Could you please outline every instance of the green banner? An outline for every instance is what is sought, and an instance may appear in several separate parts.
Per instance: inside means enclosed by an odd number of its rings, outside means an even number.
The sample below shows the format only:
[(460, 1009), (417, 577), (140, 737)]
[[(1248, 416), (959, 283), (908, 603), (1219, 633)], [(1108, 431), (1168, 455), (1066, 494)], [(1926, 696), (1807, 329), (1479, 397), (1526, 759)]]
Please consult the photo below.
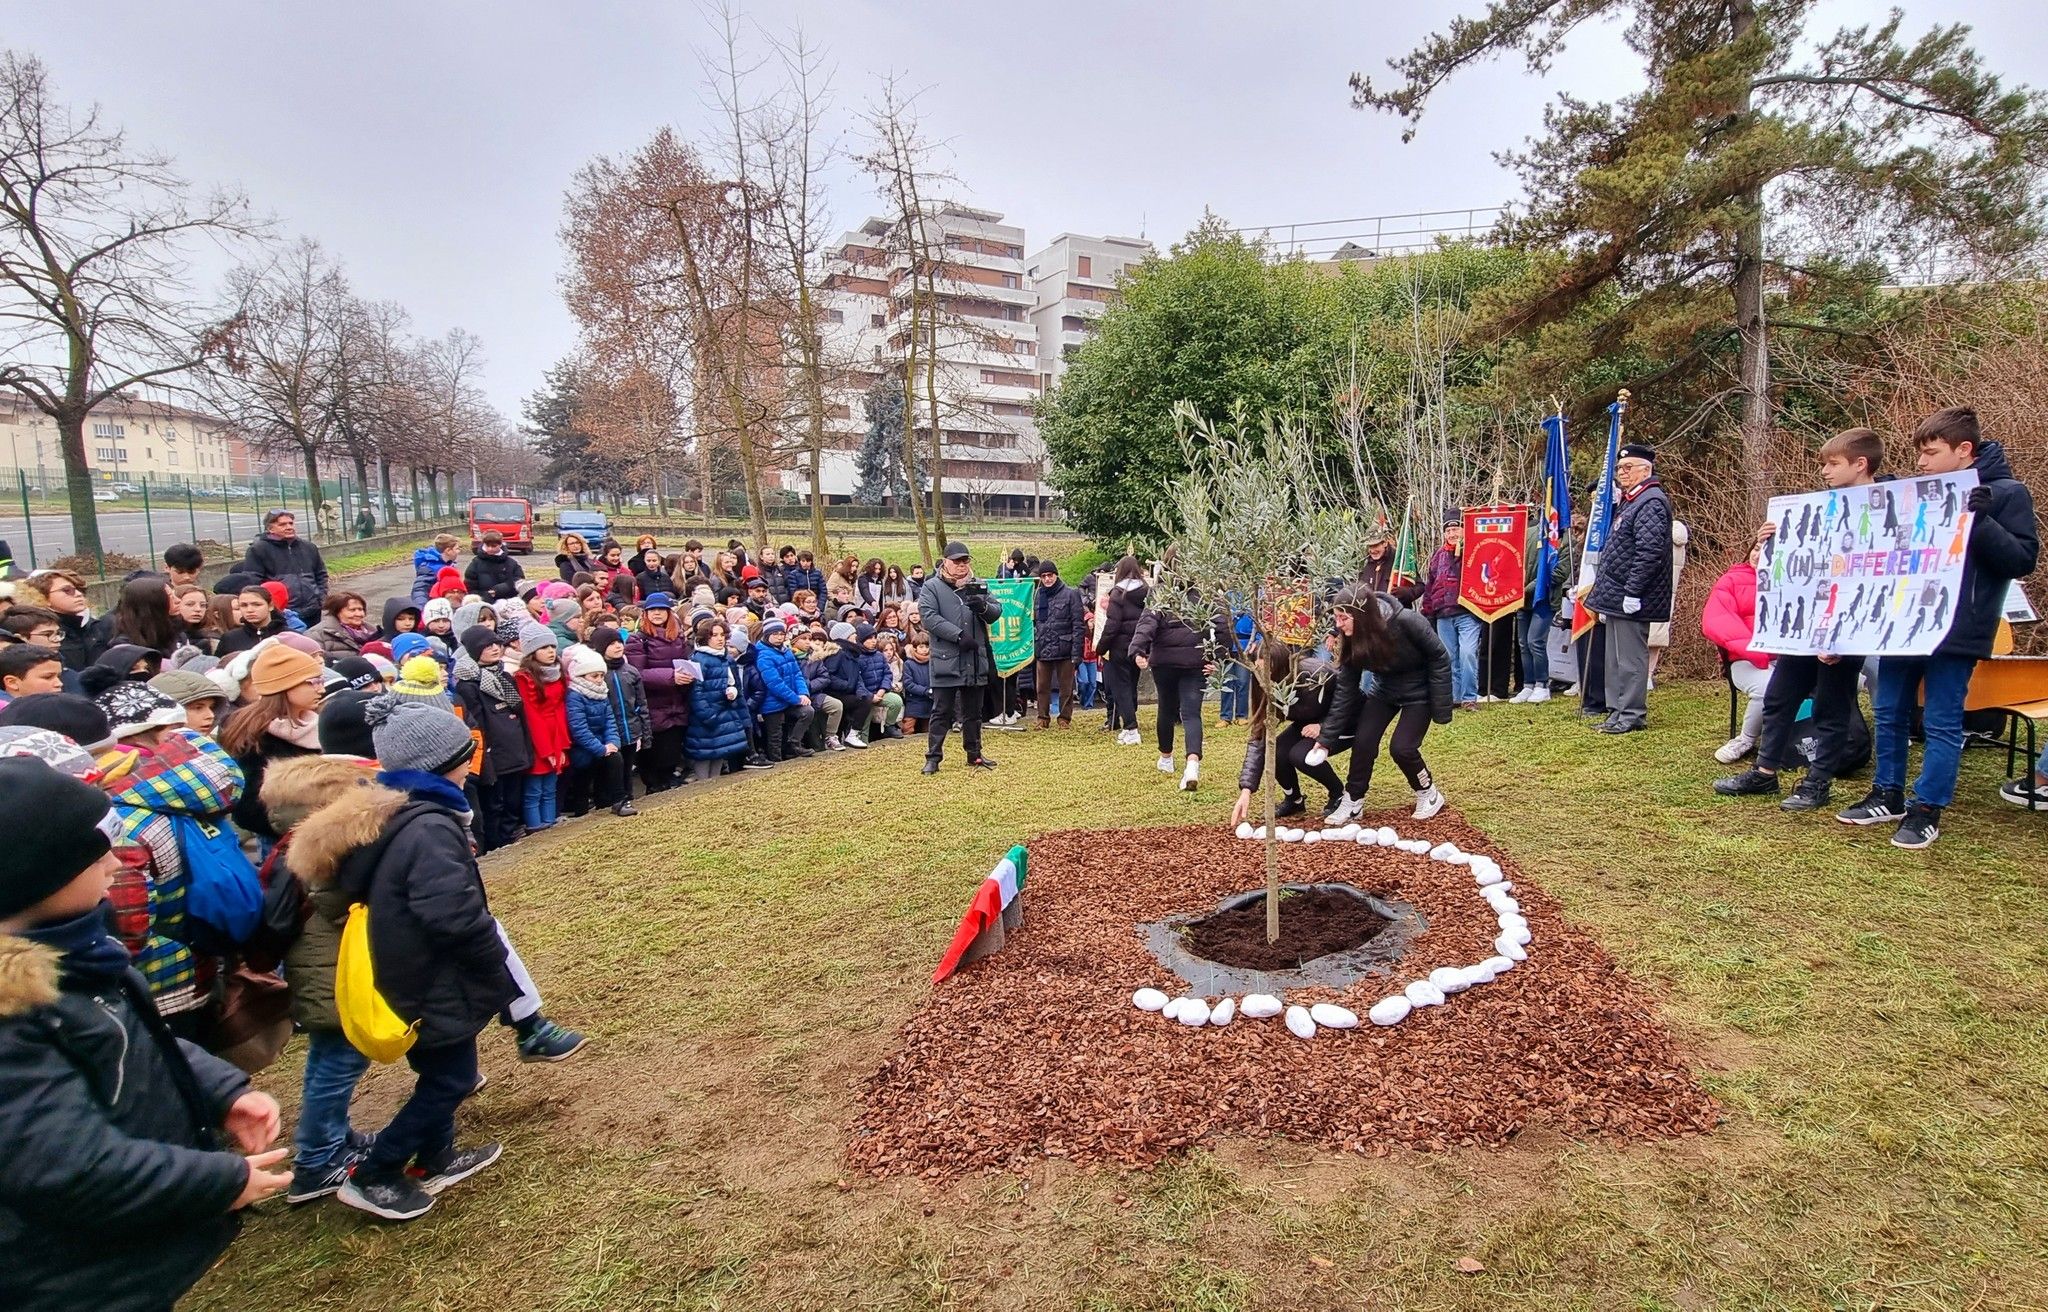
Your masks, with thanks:
[(1035, 655), (1034, 617), (1037, 583), (1031, 579), (1000, 579), (987, 581), (990, 594), (1001, 602), (1003, 609), (1000, 619), (990, 626), (992, 654), (997, 674), (1005, 677), (1016, 673), (1032, 663)]

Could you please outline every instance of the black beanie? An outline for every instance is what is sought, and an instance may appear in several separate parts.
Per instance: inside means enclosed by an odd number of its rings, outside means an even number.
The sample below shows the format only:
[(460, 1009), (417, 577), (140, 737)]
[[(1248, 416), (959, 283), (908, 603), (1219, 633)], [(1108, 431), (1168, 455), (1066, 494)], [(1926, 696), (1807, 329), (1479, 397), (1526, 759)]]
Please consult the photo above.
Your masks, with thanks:
[(89, 698), (67, 693), (38, 693), (16, 699), (0, 711), (0, 726), (21, 725), (50, 730), (89, 750), (97, 748), (109, 742), (112, 735), (111, 723), (106, 713)]
[(332, 671), (344, 680), (344, 687), (353, 690), (365, 689), (381, 682), (382, 676), (371, 662), (359, 655), (346, 655), (331, 659)]
[(589, 632), (584, 644), (602, 656), (612, 644), (624, 641), (620, 630), (606, 625), (600, 625)]
[(325, 699), (318, 714), (317, 729), (322, 754), (377, 759), (365, 708), (379, 694), (370, 690), (343, 691)]
[(7, 843), (0, 850), (0, 919), (14, 916), (58, 892), (111, 849), (111, 834), (100, 826), (111, 810), (107, 795), (98, 788), (63, 774), (31, 756), (0, 758), (0, 832), (7, 833)]
[(501, 645), (495, 626), (478, 624), (465, 629), (459, 637), (459, 642), (472, 660), (480, 660), (484, 651), (490, 646)]

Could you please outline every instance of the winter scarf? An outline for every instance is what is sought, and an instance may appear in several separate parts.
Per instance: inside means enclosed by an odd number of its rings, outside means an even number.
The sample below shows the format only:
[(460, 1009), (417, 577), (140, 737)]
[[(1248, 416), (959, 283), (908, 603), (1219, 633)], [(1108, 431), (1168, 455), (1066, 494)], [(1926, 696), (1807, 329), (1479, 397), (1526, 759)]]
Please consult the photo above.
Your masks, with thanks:
[(275, 718), (266, 728), (266, 733), (283, 741), (316, 753), (320, 751), (317, 715), (301, 720), (294, 720), (288, 717)]
[(469, 815), (469, 806), (464, 790), (441, 775), (415, 769), (380, 771), (377, 776), (377, 783), (406, 794), (415, 799), (435, 802), (446, 806), (464, 816)]
[(131, 957), (127, 947), (108, 933), (110, 905), (104, 900), (94, 908), (71, 919), (19, 932), (17, 936), (58, 952), (63, 957), (62, 970), (70, 976), (119, 980), (130, 967)]

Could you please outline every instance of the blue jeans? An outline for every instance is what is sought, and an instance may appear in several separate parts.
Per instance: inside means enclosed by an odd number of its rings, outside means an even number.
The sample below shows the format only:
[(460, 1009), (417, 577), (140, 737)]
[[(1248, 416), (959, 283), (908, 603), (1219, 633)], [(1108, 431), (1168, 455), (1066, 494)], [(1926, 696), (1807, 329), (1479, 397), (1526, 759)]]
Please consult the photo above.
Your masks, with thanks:
[(356, 1087), (371, 1061), (352, 1047), (341, 1031), (311, 1030), (303, 1071), (301, 1104), (294, 1132), (295, 1167), (320, 1167), (332, 1162), (345, 1145), (350, 1128), (349, 1110)]
[(1922, 657), (1886, 657), (1880, 662), (1874, 705), (1875, 786), (1886, 789), (1903, 789), (1908, 761), (1910, 724), (1913, 704), (1924, 685), (1923, 727), (1925, 740), (1921, 773), (1912, 786), (1911, 800), (1937, 807), (1947, 807), (1953, 799), (1964, 744), (1963, 705), (1977, 658), (1937, 655)]
[(357, 1168), (358, 1177), (367, 1181), (391, 1181), (416, 1159), (430, 1161), (454, 1145), (455, 1111), (474, 1088), (478, 1072), (476, 1040), (472, 1037), (457, 1043), (433, 1046), (416, 1045), (405, 1056), (417, 1079), (412, 1093), (391, 1120), (380, 1132), (369, 1154)]
[(1478, 699), (1478, 649), (1484, 626), (1477, 616), (1462, 610), (1458, 614), (1438, 618), (1434, 621), (1439, 638), (1451, 655), (1453, 676), (1453, 701), (1462, 705)]
[(532, 773), (527, 775), (523, 785), (521, 799), (521, 818), (527, 830), (536, 831), (555, 823), (559, 813), (558, 775)]
[(1551, 600), (1547, 598), (1542, 603), (1524, 607), (1518, 614), (1518, 624), (1521, 660), (1522, 685), (1526, 688), (1546, 687), (1549, 679), (1549, 633), (1554, 613)]
[(1094, 709), (1099, 676), (1098, 664), (1094, 662), (1079, 662), (1076, 669), (1076, 701), (1081, 709)]
[(1226, 669), (1221, 693), (1220, 718), (1230, 720), (1247, 718), (1249, 714), (1251, 671), (1242, 663), (1233, 663)]

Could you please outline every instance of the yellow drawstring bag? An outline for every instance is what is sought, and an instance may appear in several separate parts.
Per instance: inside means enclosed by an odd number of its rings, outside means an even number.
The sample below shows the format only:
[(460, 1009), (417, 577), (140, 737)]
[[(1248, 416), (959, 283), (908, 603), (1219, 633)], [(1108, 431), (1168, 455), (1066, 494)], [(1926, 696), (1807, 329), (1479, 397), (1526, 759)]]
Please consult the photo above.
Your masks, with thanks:
[(390, 1064), (403, 1058), (418, 1038), (419, 1022), (407, 1024), (393, 1011), (376, 986), (369, 941), (369, 911), (365, 903), (352, 904), (342, 932), (335, 982), (335, 1000), (344, 1036), (359, 1052), (377, 1062)]

